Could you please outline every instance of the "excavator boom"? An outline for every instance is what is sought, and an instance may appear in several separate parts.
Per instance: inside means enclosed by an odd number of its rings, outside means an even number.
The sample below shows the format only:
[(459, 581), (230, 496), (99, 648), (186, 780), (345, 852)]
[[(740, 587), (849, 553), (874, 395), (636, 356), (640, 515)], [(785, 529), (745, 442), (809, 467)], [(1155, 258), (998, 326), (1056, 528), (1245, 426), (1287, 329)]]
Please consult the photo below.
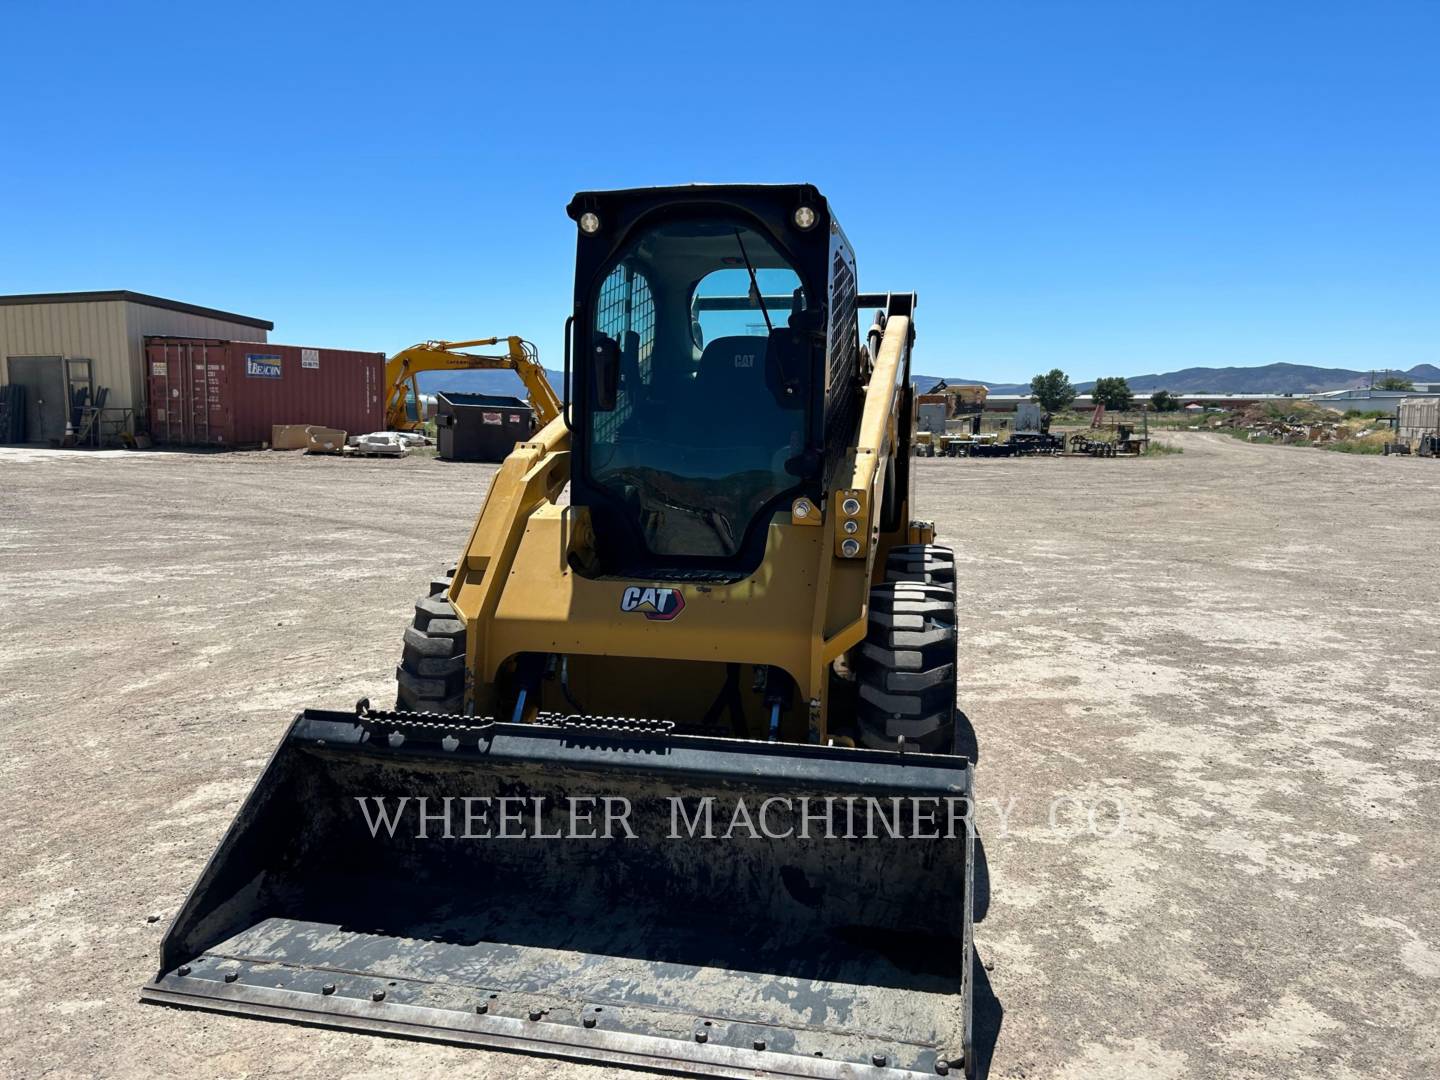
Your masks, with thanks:
[[(534, 346), (517, 335), (504, 338), (494, 337), (462, 341), (432, 340), (414, 345), (393, 355), (386, 364), (386, 425), (390, 430), (415, 430), (421, 426), (420, 418), (411, 421), (407, 414), (407, 398), (413, 393), (418, 405), (419, 397), (417, 374), (428, 371), (490, 370), (512, 370), (521, 378), (540, 427), (544, 426), (560, 414), (560, 401), (540, 364)], [(463, 352), (463, 349), (492, 346), (504, 342), (508, 348), (505, 355), (487, 355)]]

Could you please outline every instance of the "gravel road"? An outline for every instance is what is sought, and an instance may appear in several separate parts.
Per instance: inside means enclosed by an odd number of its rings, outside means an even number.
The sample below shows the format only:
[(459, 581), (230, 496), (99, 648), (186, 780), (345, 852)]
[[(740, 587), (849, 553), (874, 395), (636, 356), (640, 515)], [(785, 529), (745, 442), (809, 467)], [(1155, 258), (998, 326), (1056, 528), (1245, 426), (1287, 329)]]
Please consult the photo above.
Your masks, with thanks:
[[(978, 733), (984, 892), (976, 939), (989, 987), (977, 1004), (990, 1077), (1162, 1080), (1185, 1077), (1431, 1078), (1440, 1074), (1440, 799), (1434, 771), (1440, 763), (1440, 463), (1245, 444), (1210, 434), (1179, 434), (1183, 455), (1143, 460), (919, 460), (918, 509), (958, 551), (964, 616), (962, 702)], [(460, 551), (493, 469), (424, 459), (344, 461), (279, 454), (92, 454), (0, 449), (0, 1031), (0, 1074), (19, 1077), (615, 1077), (613, 1070), (142, 1006), (136, 990), (154, 971), (162, 932), (298, 706), (384, 699), (413, 596)]]

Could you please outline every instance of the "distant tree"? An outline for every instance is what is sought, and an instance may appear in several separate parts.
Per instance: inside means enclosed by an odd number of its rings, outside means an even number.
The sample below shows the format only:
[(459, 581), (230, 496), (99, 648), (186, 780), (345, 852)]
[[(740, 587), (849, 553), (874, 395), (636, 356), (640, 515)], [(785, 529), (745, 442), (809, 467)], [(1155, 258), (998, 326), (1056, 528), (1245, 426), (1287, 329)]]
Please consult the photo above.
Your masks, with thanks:
[(1383, 390), (1398, 391), (1410, 391), (1414, 389), (1413, 383), (1407, 378), (1397, 375), (1391, 375), (1384, 378), (1375, 383), (1375, 388)]
[(1057, 367), (1046, 374), (1034, 376), (1030, 382), (1031, 396), (1046, 412), (1055, 413), (1062, 411), (1073, 403), (1077, 394), (1067, 375)]
[(1169, 412), (1178, 411), (1181, 407), (1180, 399), (1166, 390), (1161, 389), (1155, 392), (1150, 399), (1151, 409), (1157, 412)]
[(1122, 412), (1129, 411), (1133, 404), (1134, 396), (1124, 377), (1099, 378), (1090, 394), (1097, 405), (1102, 405), (1108, 410)]

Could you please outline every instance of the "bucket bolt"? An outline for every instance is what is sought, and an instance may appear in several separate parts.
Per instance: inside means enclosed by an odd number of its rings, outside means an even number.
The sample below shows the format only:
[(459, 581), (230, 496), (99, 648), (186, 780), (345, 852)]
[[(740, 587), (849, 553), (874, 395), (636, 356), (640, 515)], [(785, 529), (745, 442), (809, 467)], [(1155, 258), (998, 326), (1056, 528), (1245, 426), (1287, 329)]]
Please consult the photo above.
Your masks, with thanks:
[(383, 1001), (386, 996), (386, 992), (383, 990), (377, 990), (372, 993), (372, 1000), (378, 1002)]
[(935, 1068), (938, 1075), (944, 1076), (948, 1075), (950, 1066), (948, 1061), (941, 1059), (936, 1062)]
[(224, 981), (227, 983), (235, 983), (238, 979), (238, 973), (234, 972), (227, 972), (224, 977)]
[(336, 985), (333, 983), (327, 983), (322, 986), (322, 994), (327, 996), (336, 992)]
[(482, 1003), (475, 1006), (475, 1013), (482, 1015), (487, 1014), (489, 1007), (487, 1003)]
[(758, 1051), (762, 1051), (766, 1049), (766, 1041), (763, 1039), (755, 1039), (753, 1042), (754, 1049)]
[(872, 1055), (872, 1065), (879, 1067), (885, 1067), (887, 1064), (887, 1057), (883, 1054), (876, 1053)]
[(529, 1019), (532, 1021), (539, 1021), (543, 1015), (543, 1011), (539, 1009), (531, 1009), (529, 1012)]
[(177, 974), (180, 976), (187, 976), (191, 973), (191, 969), (190, 965), (186, 964), (180, 966), (177, 970)]

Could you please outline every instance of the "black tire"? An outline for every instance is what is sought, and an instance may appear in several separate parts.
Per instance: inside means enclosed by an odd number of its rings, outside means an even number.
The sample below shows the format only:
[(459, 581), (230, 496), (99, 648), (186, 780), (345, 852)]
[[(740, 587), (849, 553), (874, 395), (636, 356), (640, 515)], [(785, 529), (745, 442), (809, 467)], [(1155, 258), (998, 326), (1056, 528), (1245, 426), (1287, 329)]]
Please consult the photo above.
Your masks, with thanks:
[(870, 747), (896, 749), (903, 737), (905, 745), (928, 752), (954, 753), (956, 735), (957, 633), (953, 553), (931, 545), (914, 545), (892, 551), (891, 559), (901, 552), (900, 565), (886, 572), (909, 576), (874, 587), (870, 593), (869, 627), (866, 639), (857, 650), (858, 720), (862, 741)]
[(888, 554), (885, 569), (885, 581), (890, 582), (915, 582), (947, 585), (954, 592), (956, 579), (954, 554), (951, 549), (935, 545), (921, 545), (917, 544), (893, 547)]
[(412, 626), (405, 631), (401, 663), (396, 669), (398, 710), (458, 714), (462, 712), (465, 669), (465, 624), (444, 595), (450, 584), (449, 578), (436, 578), (430, 584), (430, 592), (416, 603)]

